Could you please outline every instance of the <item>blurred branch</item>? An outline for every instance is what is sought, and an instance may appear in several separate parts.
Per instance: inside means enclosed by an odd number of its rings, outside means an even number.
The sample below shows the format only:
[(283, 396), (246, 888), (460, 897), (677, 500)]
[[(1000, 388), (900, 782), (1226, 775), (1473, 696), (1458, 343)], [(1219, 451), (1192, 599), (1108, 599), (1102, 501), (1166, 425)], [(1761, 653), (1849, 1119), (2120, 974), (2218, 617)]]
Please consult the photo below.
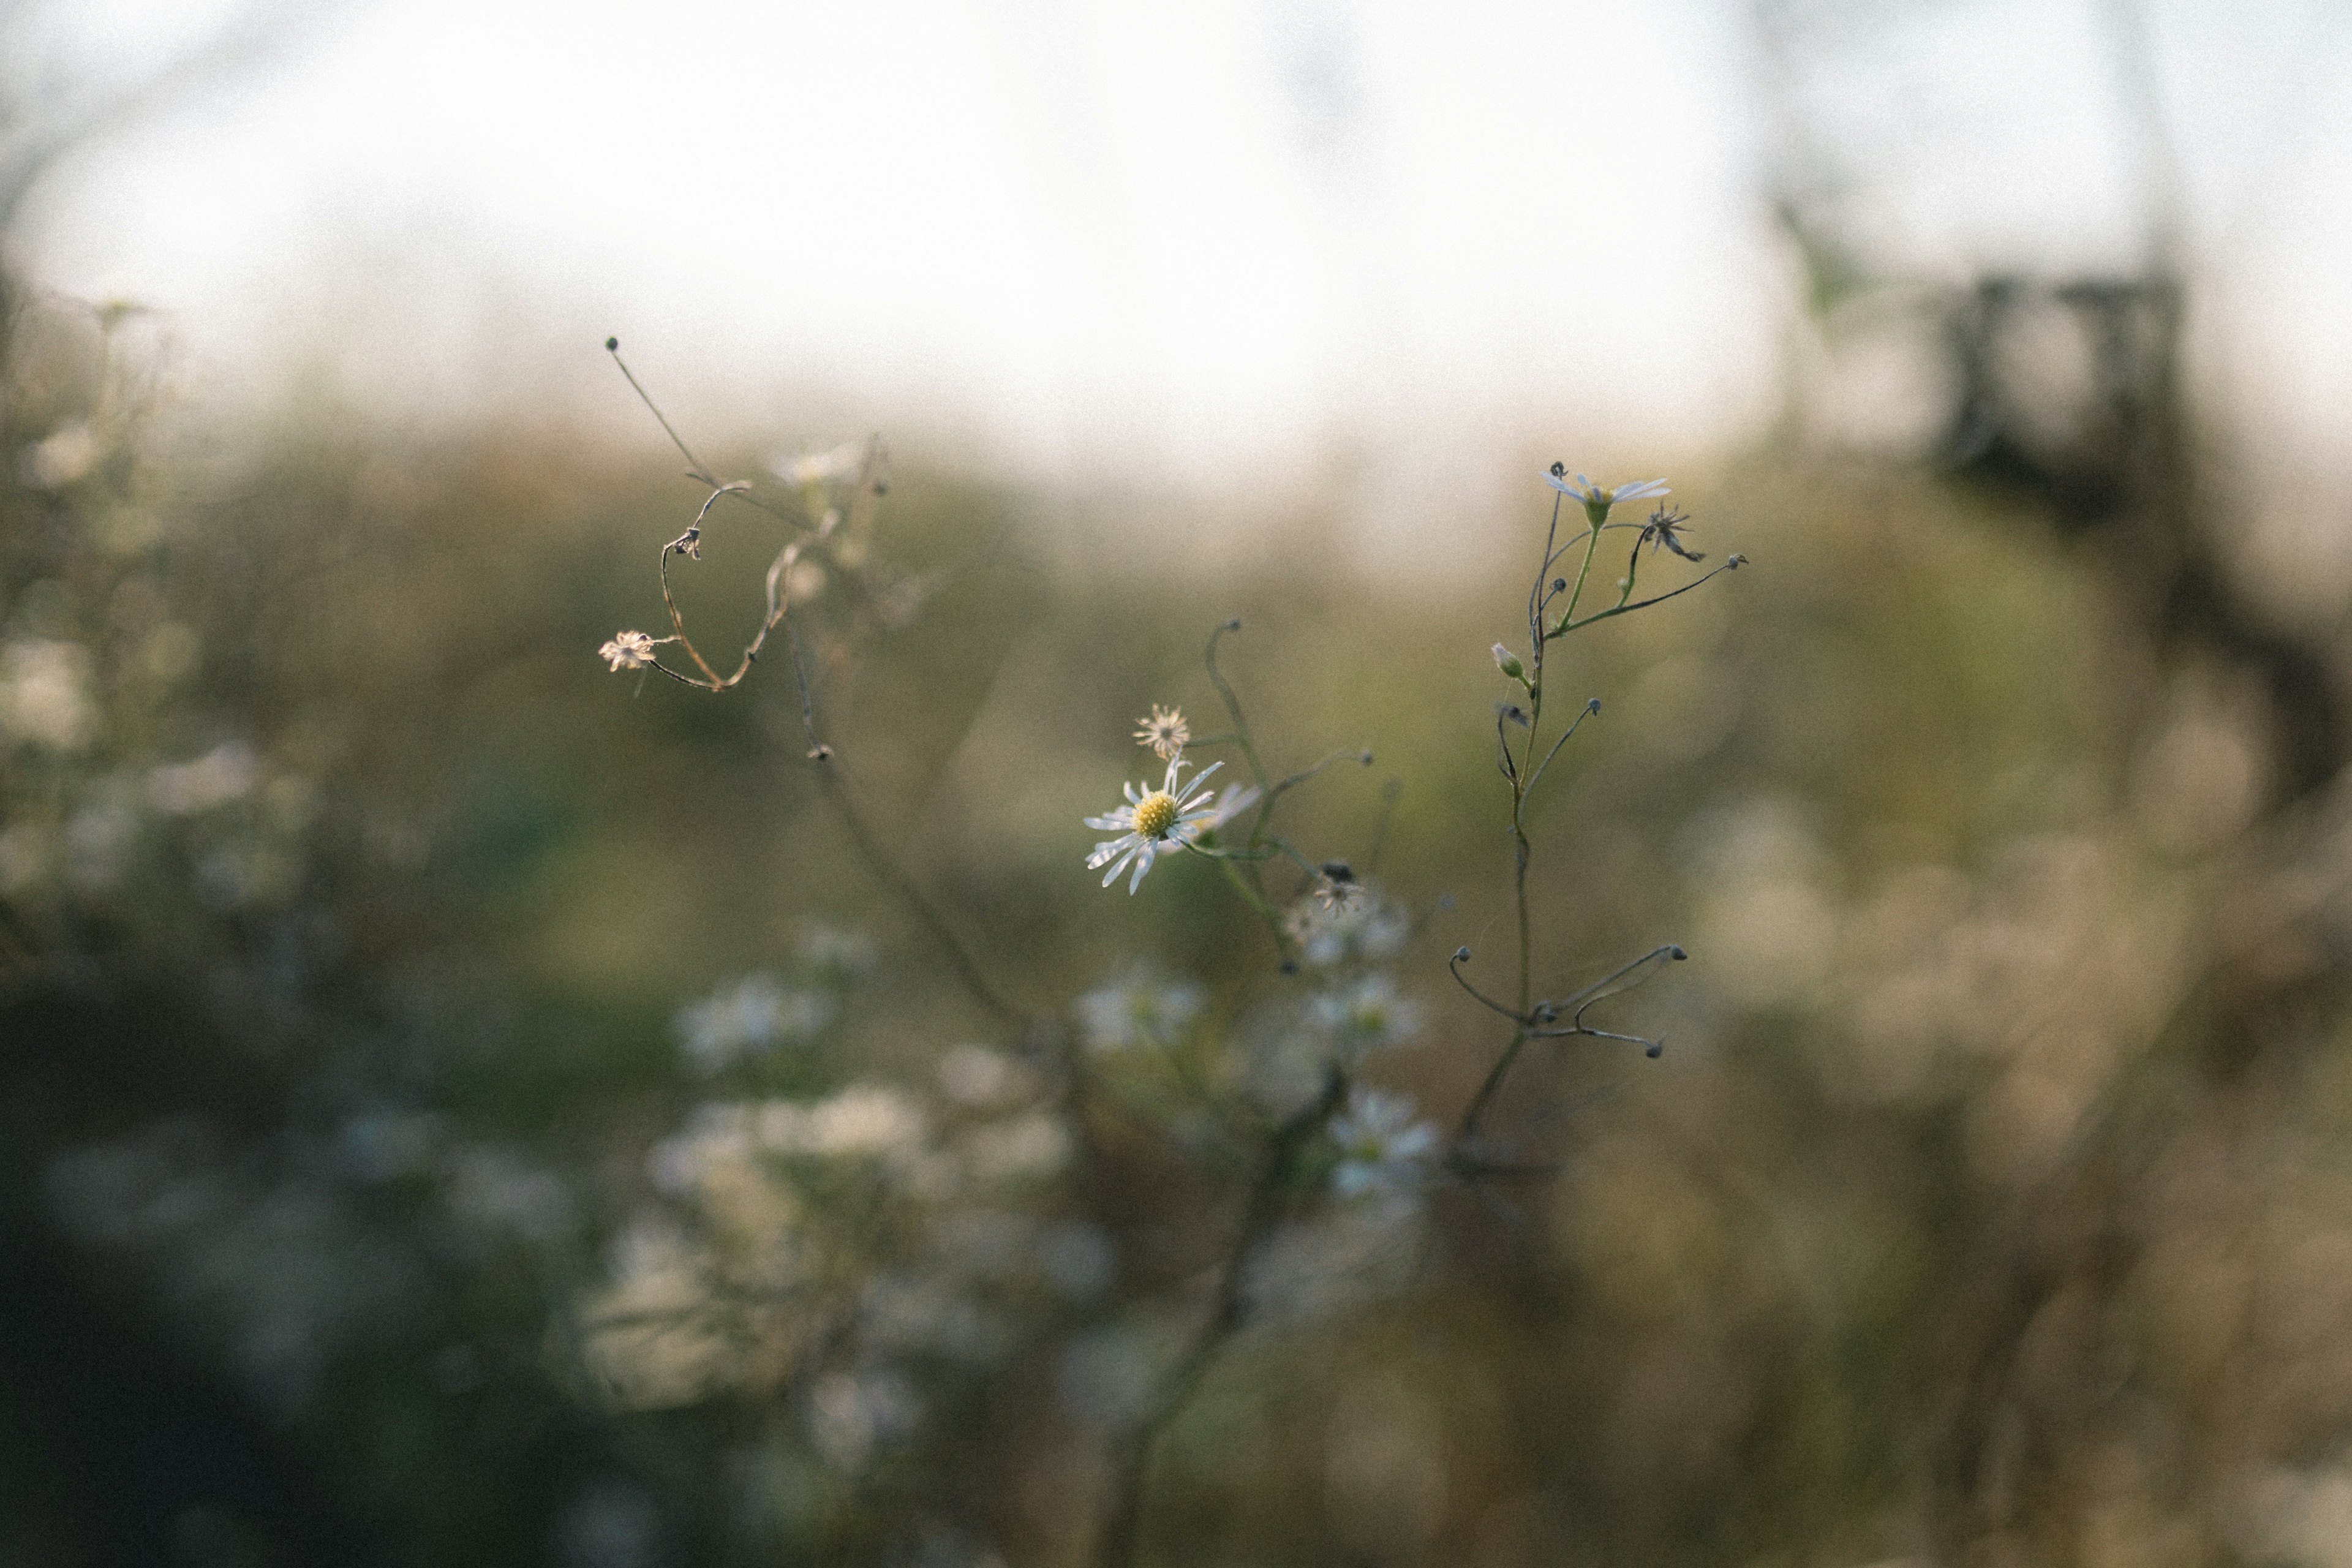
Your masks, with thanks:
[[(31, 194), (61, 157), (108, 129), (138, 119), (205, 81), (249, 67), (296, 35), (299, 25), (325, 14), (318, 0), (247, 0), (196, 45), (125, 80), (100, 85), (58, 99), (14, 83), (0, 108), (0, 235), (13, 231)], [(18, 41), (35, 12), (24, 0), (13, 0), (0, 10), (0, 35)]]

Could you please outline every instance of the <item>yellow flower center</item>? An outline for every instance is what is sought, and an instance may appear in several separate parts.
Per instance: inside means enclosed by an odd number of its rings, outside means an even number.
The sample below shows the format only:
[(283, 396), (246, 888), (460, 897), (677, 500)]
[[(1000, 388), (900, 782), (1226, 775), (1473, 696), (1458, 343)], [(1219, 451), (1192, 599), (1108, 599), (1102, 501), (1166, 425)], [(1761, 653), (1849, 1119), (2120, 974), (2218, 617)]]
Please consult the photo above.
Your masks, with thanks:
[(1134, 808), (1133, 819), (1136, 832), (1147, 839), (1157, 839), (1164, 837), (1176, 823), (1179, 813), (1176, 799), (1166, 791), (1153, 791), (1144, 796)]

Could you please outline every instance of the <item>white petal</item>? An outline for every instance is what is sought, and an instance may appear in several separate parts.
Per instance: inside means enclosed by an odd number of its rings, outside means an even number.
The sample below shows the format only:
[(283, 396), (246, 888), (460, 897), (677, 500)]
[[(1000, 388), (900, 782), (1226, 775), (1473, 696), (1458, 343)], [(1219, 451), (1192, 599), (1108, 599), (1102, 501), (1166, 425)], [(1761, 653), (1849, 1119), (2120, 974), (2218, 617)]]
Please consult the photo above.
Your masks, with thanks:
[(1237, 786), (1229, 788), (1213, 816), (1212, 826), (1222, 826), (1255, 804), (1258, 796), (1258, 790), (1254, 786)]
[(1120, 833), (1131, 831), (1133, 826), (1132, 814), (1130, 810), (1117, 810), (1107, 816), (1083, 818), (1084, 826), (1098, 830)]
[(1140, 881), (1150, 868), (1154, 855), (1154, 847), (1147, 843), (1138, 852), (1129, 890), (1131, 895), (1139, 889)]

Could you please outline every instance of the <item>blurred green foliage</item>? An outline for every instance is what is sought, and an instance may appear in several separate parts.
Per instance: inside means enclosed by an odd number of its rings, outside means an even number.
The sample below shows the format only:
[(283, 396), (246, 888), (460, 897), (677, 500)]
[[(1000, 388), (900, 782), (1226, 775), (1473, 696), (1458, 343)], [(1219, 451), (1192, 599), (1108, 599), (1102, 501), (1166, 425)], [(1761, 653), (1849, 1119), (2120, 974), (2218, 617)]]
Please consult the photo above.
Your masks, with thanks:
[[(659, 627), (653, 558), (699, 501), (657, 449), (619, 451), (527, 422), (421, 443), (320, 410), (204, 440), (201, 393), (165, 399), (140, 320), (19, 292), (9, 298), (0, 497), (0, 891), (6, 920), (0, 1145), (0, 1558), (28, 1563), (1078, 1562), (1089, 1549), (1116, 1417), (1089, 1414), (1086, 1369), (1169, 1334), (1232, 1226), (1247, 1173), (1179, 1157), (1218, 1146), (1104, 1122), (1091, 1184), (1045, 1205), (1112, 1247), (1108, 1294), (1027, 1301), (1003, 1347), (925, 1387), (920, 1436), (826, 1447), (827, 1389), (765, 1373), (756, 1333), (663, 1399), (600, 1374), (593, 1315), (662, 1194), (650, 1158), (715, 1094), (811, 1097), (877, 1075), (928, 1084), (954, 1046), (1020, 1047), (960, 994), (926, 932), (867, 873), (812, 782), (784, 661), (723, 698), (601, 668), (593, 650), (619, 626)], [(1754, 569), (1563, 646), (1551, 679), (1604, 700), (1540, 810), (1539, 969), (1559, 991), (1668, 940), (1695, 958), (1616, 1007), (1669, 1046), (1660, 1062), (1575, 1041), (1513, 1081), (1501, 1125), (1544, 1181), (1443, 1187), (1402, 1283), (1245, 1332), (1167, 1437), (1144, 1541), (1150, 1562), (1795, 1564), (1928, 1556), (1962, 1535), (1990, 1563), (2305, 1562), (2296, 1520), (2322, 1518), (2351, 1390), (2352, 1193), (2331, 1150), (2352, 1107), (2330, 1017), (2221, 1104), (2191, 1090), (2219, 930), (2243, 926), (2260, 764), (2203, 674), (2141, 661), (2090, 563), (1915, 471), (1780, 453), (1665, 455), (1705, 549), (1745, 551)], [(1130, 898), (1083, 872), (1086, 815), (1141, 771), (1127, 731), (1158, 700), (1215, 724), (1200, 649), (1218, 621), (1243, 621), (1223, 658), (1280, 769), (1369, 748), (1310, 787), (1317, 844), (1376, 875), (1420, 924), (1398, 970), (1429, 1025), (1372, 1073), (1445, 1120), (1472, 1094), (1499, 1038), (1443, 972), (1457, 943), (1500, 962), (1511, 917), (1488, 644), (1513, 632), (1549, 494), (1477, 525), (1510, 546), (1503, 567), (1429, 582), (1366, 560), (1331, 518), (1265, 517), (1261, 554), (1143, 572), (1030, 525), (1033, 497), (910, 462), (896, 476), (877, 549), (890, 581), (944, 583), (903, 625), (821, 593), (798, 628), (852, 789), (883, 837), (1024, 1005), (1055, 1009), (1140, 959), (1200, 984), (1221, 1031), (1286, 981), (1211, 868), (1179, 857)], [(824, 981), (838, 1018), (812, 1045), (703, 1076), (681, 1050), (681, 1013), (760, 971), (807, 979), (811, 930), (860, 932), (879, 956)], [(753, 626), (773, 521), (720, 510), (680, 592), (694, 624)], [(854, 1183), (811, 1198), (863, 1247), (909, 1221)], [(1932, 1499), (1984, 1486), (1979, 1462), (2008, 1478), (1997, 1523), (1955, 1528)], [(2048, 1214), (2084, 1214), (2080, 1254), (2017, 1242)]]

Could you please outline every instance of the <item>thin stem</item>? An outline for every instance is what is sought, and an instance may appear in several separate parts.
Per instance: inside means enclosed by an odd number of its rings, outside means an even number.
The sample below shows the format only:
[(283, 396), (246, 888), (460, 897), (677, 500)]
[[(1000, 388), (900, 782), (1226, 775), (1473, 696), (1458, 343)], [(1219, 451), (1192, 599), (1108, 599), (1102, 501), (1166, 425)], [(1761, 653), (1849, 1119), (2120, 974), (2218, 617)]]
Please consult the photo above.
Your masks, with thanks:
[(1377, 873), (1393, 816), (1403, 789), (1402, 781), (1392, 776), (1384, 784), (1381, 791), (1381, 803), (1363, 860), (1364, 875), (1370, 877)]
[(1245, 1277), (1249, 1258), (1283, 1213), (1286, 1177), (1299, 1148), (1335, 1111), (1345, 1094), (1347, 1079), (1336, 1068), (1328, 1074), (1321, 1093), (1275, 1130), (1265, 1161), (1244, 1203), (1242, 1219), (1221, 1268), (1210, 1313), (1171, 1368), (1152, 1412), (1137, 1426), (1117, 1468), (1113, 1496), (1095, 1559), (1099, 1568), (1131, 1568), (1139, 1544), (1150, 1466), (1158, 1440), (1181, 1413), (1215, 1357), (1246, 1323)]
[(1467, 1144), (1475, 1138), (1486, 1110), (1525, 1045), (1529, 1034), (1525, 1025), (1517, 1026), (1510, 1040), (1489, 1071), (1466, 1108), (1455, 1139), (1456, 1145)]
[(1288, 939), (1283, 929), (1281, 915), (1272, 903), (1244, 877), (1234, 858), (1217, 854), (1213, 858), (1236, 891), (1252, 909), (1267, 921), (1279, 941), (1286, 947)]
[[(729, 495), (753, 501), (743, 483), (719, 486), (705, 500), (694, 522), (683, 534), (663, 546), (658, 557), (659, 584), (675, 636), (663, 641), (677, 641), (704, 675), (699, 680), (666, 669), (673, 678), (714, 692), (724, 691), (744, 680), (775, 628), (790, 619), (790, 575), (806, 540), (788, 542), (770, 566), (765, 580), (766, 616), (740, 658), (738, 668), (731, 675), (720, 677), (690, 640), (667, 575), (667, 563), (673, 553), (698, 560), (702, 522), (718, 500)], [(806, 686), (804, 677), (802, 683), (805, 707)]]
[(992, 982), (937, 905), (898, 861), (882, 845), (852, 800), (836, 757), (820, 762), (816, 771), (820, 787), (839, 813), (854, 844), (877, 879), (900, 898), (946, 955), (967, 992), (988, 1012), (1011, 1028), (1024, 1029), (1033, 1021), (1029, 1013), (1013, 1002)]
[(1458, 951), (1448, 963), (1449, 973), (1464, 991), (1483, 1005), (1517, 1024), (1526, 1024), (1526, 1016), (1515, 1013), (1507, 1005), (1487, 996), (1461, 974), (1460, 966), (1466, 960), (1468, 950), (1465, 948)]
[(1612, 617), (1646, 608), (1692, 591), (1717, 575), (1748, 563), (1745, 555), (1732, 554), (1721, 564), (1694, 581), (1680, 587), (1639, 602), (1620, 605), (1596, 612), (1581, 620), (1564, 618), (1549, 635), (1557, 637)]
[(1598, 699), (1586, 703), (1528, 780), (1524, 795), (1530, 795), (1553, 760), (1580, 726), (1584, 719), (1598, 711)]
[(1263, 791), (1268, 787), (1267, 776), (1259, 760), (1248, 725), (1236, 694), (1218, 668), (1216, 658), (1218, 643), (1225, 634), (1240, 630), (1239, 619), (1231, 619), (1219, 625), (1211, 634), (1204, 655), (1207, 673), (1234, 721), (1233, 740), (1238, 744), (1256, 783)]
[[(1594, 524), (1587, 535), (1585, 552), (1567, 605), (1561, 614), (1560, 624), (1564, 626), (1572, 621), (1595, 553), (1601, 528), (1600, 524)], [(1538, 630), (1538, 641), (1546, 640)]]
[(607, 339), (607, 351), (634, 390), (690, 465), (689, 477), (716, 487), (720, 483), (691, 450), (635, 376), (621, 354), (616, 339)]

